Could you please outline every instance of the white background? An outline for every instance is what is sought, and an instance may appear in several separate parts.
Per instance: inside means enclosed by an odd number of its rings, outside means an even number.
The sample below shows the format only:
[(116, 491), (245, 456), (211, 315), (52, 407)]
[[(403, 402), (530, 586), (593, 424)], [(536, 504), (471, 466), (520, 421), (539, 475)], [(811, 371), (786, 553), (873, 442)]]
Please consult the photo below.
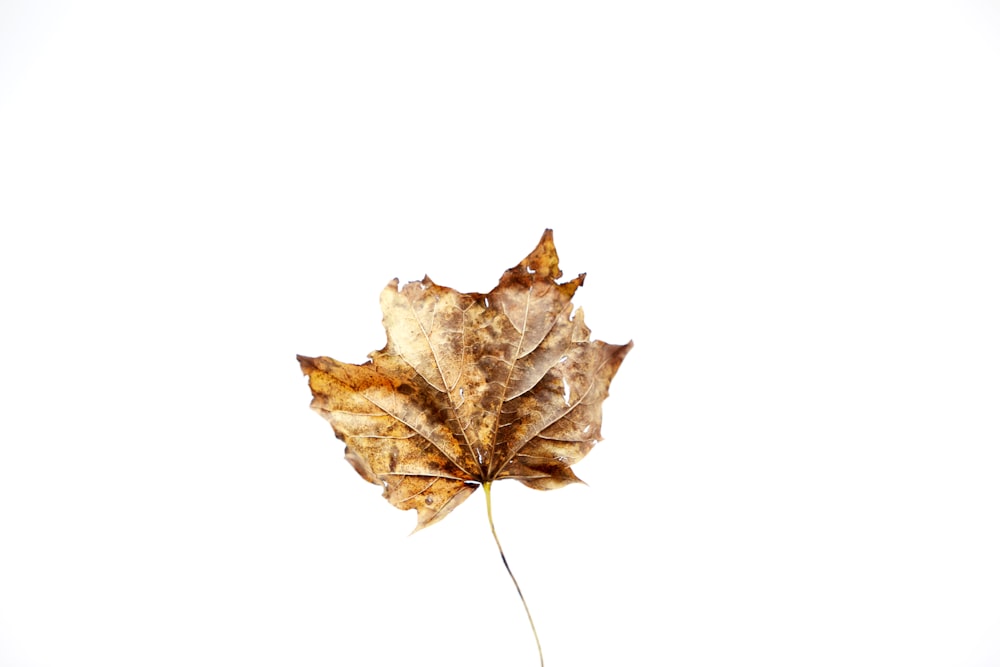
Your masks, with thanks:
[(754, 2), (36, 2), (8, 0), (0, 5), (0, 412), (0, 665), (16, 667), (226, 665), (531, 665), (537, 662), (529, 628), (489, 535), (479, 492), (442, 523), (409, 537), (415, 517), (392, 508), (342, 460), (342, 444), (313, 412), (296, 353), (359, 362), (385, 342), (377, 296), (387, 280), (431, 278), (464, 291), (486, 291), (552, 227), (567, 276), (589, 272), (578, 298), (597, 339), (636, 342), (605, 403), (605, 439), (576, 470), (590, 483), (544, 494), (507, 482), (494, 489), (497, 529), (535, 615), (549, 665), (1000, 666), (1000, 7), (977, 1)]

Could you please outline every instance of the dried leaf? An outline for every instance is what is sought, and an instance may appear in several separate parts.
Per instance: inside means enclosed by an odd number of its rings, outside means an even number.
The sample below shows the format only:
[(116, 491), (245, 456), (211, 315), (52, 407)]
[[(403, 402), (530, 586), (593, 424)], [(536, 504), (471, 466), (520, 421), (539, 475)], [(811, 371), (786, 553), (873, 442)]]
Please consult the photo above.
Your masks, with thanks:
[(574, 313), (571, 301), (585, 274), (562, 284), (551, 230), (547, 230), (535, 250), (519, 264), (505, 272), (496, 288), (487, 294), (458, 292), (425, 279), (399, 287), (395, 279), (382, 291), (381, 304), (388, 343), (361, 366), (324, 358), (298, 357), (313, 394), (312, 408), (330, 422), (337, 437), (346, 443), (346, 458), (363, 478), (384, 488), (384, 498), (400, 509), (418, 511), (418, 530), (441, 520), (481, 485), (513, 478), (532, 488), (545, 490), (580, 481), (571, 469), (600, 440), (601, 408), (612, 379), (632, 344), (613, 345), (591, 340), (581, 309)]

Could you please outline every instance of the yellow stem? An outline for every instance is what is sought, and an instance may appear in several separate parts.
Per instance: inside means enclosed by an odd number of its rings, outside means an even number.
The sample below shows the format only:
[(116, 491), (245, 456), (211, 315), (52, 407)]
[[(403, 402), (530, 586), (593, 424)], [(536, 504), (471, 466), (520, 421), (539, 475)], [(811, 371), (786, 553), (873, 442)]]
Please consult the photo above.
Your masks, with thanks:
[(541, 645), (538, 636), (529, 608), (518, 583), (511, 570), (508, 564), (494, 526), (491, 507), (491, 482), (485, 482), (483, 486), (485, 494), (488, 517), (491, 530), (501, 556), (504, 565), (510, 577), (514, 584), (526, 612), (537, 646), (541, 667), (544, 667), (544, 660)]

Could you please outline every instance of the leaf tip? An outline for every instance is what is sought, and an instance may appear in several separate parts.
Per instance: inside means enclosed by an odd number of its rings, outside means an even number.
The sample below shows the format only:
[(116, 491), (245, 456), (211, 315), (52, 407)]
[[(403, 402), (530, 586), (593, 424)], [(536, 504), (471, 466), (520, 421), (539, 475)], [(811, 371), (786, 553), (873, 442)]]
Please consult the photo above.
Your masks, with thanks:
[(304, 375), (308, 375), (310, 371), (316, 368), (315, 363), (315, 359), (301, 355), (296, 355), (296, 358)]
[(519, 264), (518, 268), (543, 278), (558, 279), (563, 274), (558, 265), (559, 259), (554, 243), (552, 229), (546, 229), (535, 249)]

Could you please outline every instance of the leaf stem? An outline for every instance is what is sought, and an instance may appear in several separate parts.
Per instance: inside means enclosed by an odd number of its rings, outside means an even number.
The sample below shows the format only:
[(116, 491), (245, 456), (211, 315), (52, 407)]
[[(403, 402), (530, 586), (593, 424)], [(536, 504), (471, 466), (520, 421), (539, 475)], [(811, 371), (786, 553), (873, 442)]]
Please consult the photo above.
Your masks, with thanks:
[(491, 482), (483, 483), (486, 500), (487, 513), (491, 530), (499, 551), (504, 565), (516, 589), (521, 600), (528, 618), (535, 640), (538, 651), (541, 667), (544, 667), (544, 659), (542, 654), (542, 650), (538, 635), (529, 608), (518, 583), (511, 570), (508, 564), (496, 532), (492, 516), (491, 501)]

